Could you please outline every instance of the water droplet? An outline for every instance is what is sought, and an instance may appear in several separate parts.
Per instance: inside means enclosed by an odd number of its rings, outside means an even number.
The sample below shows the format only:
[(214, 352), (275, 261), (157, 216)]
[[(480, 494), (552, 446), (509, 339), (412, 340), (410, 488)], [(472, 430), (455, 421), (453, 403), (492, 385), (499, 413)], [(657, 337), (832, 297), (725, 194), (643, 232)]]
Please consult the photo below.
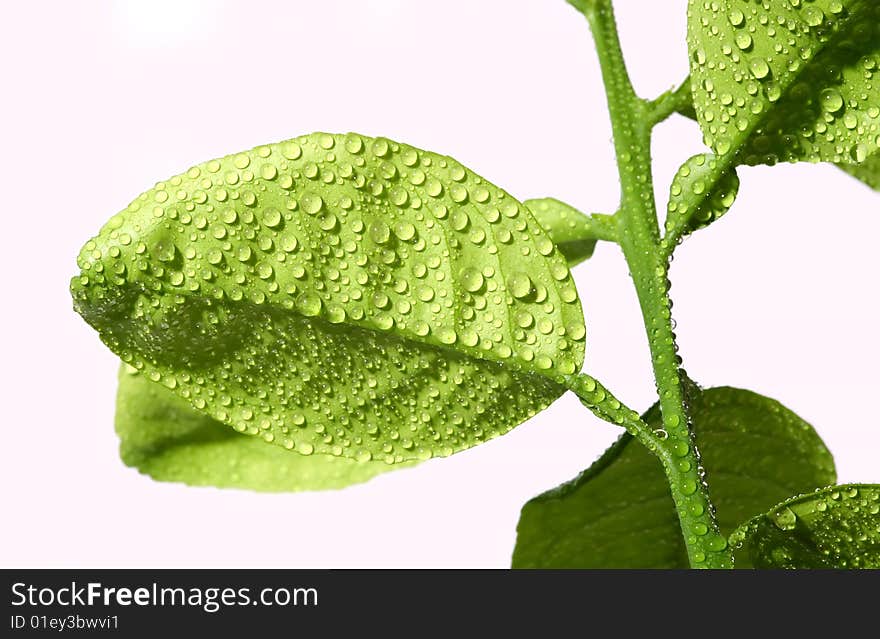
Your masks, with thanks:
[[(738, 48), (745, 51), (749, 50), (752, 46), (753, 42), (752, 38), (747, 32), (741, 32), (736, 34), (735, 41)], [(769, 72), (769, 68), (763, 60), (756, 59), (751, 67), (753, 74), (760, 79), (766, 76)], [(754, 66), (755, 62), (761, 63), (756, 67)], [(758, 75), (759, 71), (763, 75)]]
[(467, 189), (463, 186), (458, 184), (453, 184), (449, 189), (449, 193), (452, 200), (459, 204), (465, 202), (468, 197), (468, 193)]
[(455, 331), (450, 328), (445, 327), (438, 330), (437, 335), (438, 338), (442, 343), (450, 345), (455, 343), (457, 340), (457, 335)]
[(507, 286), (511, 295), (516, 298), (523, 298), (529, 295), (532, 291), (533, 283), (527, 274), (520, 272), (515, 272), (507, 279)]
[(373, 141), (371, 146), (371, 150), (374, 155), (378, 157), (384, 157), (388, 154), (389, 150), (389, 146), (388, 141), (382, 138), (378, 138)]
[(290, 253), (296, 250), (298, 245), (298, 241), (296, 237), (292, 234), (286, 234), (281, 237), (279, 243), (280, 248), (284, 251)]
[(286, 158), (290, 160), (295, 160), (302, 156), (302, 150), (298, 143), (290, 141), (283, 144), (281, 148), (282, 155)]
[(773, 520), (777, 527), (784, 531), (792, 530), (796, 527), (797, 521), (797, 516), (790, 508), (786, 506), (774, 512), (772, 515)]
[(310, 292), (305, 292), (298, 297), (296, 303), (297, 308), (304, 316), (316, 316), (320, 313), (322, 305), (321, 298), (315, 294)]
[(153, 252), (154, 256), (159, 260), (165, 262), (170, 262), (174, 261), (178, 250), (172, 241), (163, 239), (156, 243)]
[(383, 220), (375, 220), (369, 224), (369, 235), (373, 242), (380, 244), (385, 244), (390, 240), (391, 234), (389, 226)]
[(728, 17), (731, 24), (735, 27), (739, 27), (743, 25), (745, 21), (745, 17), (742, 11), (734, 9), (729, 12)]
[(825, 17), (821, 8), (814, 6), (806, 6), (803, 11), (803, 16), (805, 21), (809, 26), (814, 27), (820, 26), (823, 22)]
[(396, 236), (403, 241), (409, 241), (413, 239), (416, 234), (415, 226), (411, 223), (406, 221), (402, 221), (395, 224), (394, 231)]
[(857, 163), (861, 163), (866, 161), (868, 157), (869, 153), (867, 145), (859, 143), (861, 144), (852, 145), (854, 146), (850, 149), (850, 156), (853, 161)]
[(263, 210), (262, 215), (262, 223), (268, 227), (275, 228), (280, 224), (282, 220), (281, 212), (277, 208), (270, 207)]
[(844, 102), (842, 97), (839, 92), (834, 89), (824, 89), (821, 94), (821, 103), (824, 110), (830, 113), (835, 113), (839, 111), (843, 108)]
[(767, 77), (770, 73), (770, 67), (764, 59), (756, 57), (749, 62), (749, 68), (753, 76), (759, 80)]
[(462, 270), (460, 280), (463, 287), (470, 292), (477, 292), (483, 287), (484, 281), (483, 275), (481, 273), (478, 269), (471, 267), (467, 267)]
[(723, 536), (713, 533), (712, 535), (706, 538), (705, 546), (711, 551), (716, 552), (720, 552), (727, 548), (727, 540)]
[(323, 206), (323, 200), (320, 195), (312, 193), (305, 193), (301, 198), (300, 203), (304, 212), (311, 215), (317, 214)]

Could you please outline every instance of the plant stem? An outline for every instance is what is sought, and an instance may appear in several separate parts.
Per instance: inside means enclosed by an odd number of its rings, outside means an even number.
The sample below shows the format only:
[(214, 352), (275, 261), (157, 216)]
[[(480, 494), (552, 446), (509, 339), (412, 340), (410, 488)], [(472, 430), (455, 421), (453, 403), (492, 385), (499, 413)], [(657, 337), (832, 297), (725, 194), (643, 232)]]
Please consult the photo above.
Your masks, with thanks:
[(614, 215), (603, 214), (599, 213), (594, 213), (589, 216), (591, 224), (591, 230), (595, 239), (615, 243), (617, 242), (617, 235), (618, 227)]
[(690, 80), (690, 75), (675, 89), (664, 93), (650, 103), (650, 115), (649, 120), (654, 125), (663, 121), (674, 113), (685, 111), (692, 108), (692, 102)]
[(654, 451), (663, 464), (678, 515), (691, 567), (732, 568), (732, 558), (725, 539), (719, 532), (694, 441), (681, 381), (675, 338), (672, 327), (667, 260), (662, 253), (653, 190), (650, 148), (652, 122), (649, 116), (649, 104), (637, 97), (630, 82), (621, 50), (610, 0), (594, 0), (577, 4), (589, 21), (594, 36), (608, 101), (621, 185), (621, 205), (617, 217), (619, 227), (618, 240), (628, 264), (638, 297), (649, 341), (663, 424), (662, 438)]
[(617, 400), (599, 381), (585, 373), (577, 375), (571, 375), (566, 377), (567, 388), (576, 394), (583, 405), (590, 409), (595, 415), (607, 422), (622, 426), (641, 443), (654, 452), (658, 450), (661, 441), (656, 432), (634, 411)]

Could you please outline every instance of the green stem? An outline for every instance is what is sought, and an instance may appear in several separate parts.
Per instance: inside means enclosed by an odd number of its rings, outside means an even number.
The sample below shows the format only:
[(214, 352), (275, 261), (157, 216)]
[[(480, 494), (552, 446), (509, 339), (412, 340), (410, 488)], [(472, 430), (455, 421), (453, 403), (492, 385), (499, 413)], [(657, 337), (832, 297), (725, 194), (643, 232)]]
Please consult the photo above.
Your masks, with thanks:
[(615, 243), (618, 241), (617, 233), (618, 229), (615, 216), (606, 214), (594, 213), (589, 216), (591, 224), (590, 228), (595, 239)]
[(661, 440), (656, 432), (634, 411), (617, 400), (599, 381), (585, 373), (578, 375), (572, 375), (565, 378), (567, 388), (576, 394), (583, 405), (590, 409), (596, 416), (606, 421), (623, 427), (641, 443), (656, 453), (661, 445)]
[(653, 190), (650, 148), (652, 123), (649, 114), (649, 104), (637, 97), (630, 82), (620, 46), (610, 0), (594, 0), (577, 4), (589, 21), (595, 40), (608, 101), (621, 185), (621, 205), (617, 217), (619, 230), (618, 239), (631, 272), (646, 327), (661, 410), (664, 436), (654, 450), (664, 467), (681, 526), (691, 566), (703, 568), (732, 567), (732, 558), (724, 537), (719, 532), (706, 485), (703, 481), (699, 455), (694, 442), (683, 391), (672, 323), (667, 274), (668, 263), (662, 253)]
[(685, 111), (692, 108), (692, 99), (690, 81), (690, 75), (675, 89), (664, 93), (650, 103), (650, 109), (649, 120), (653, 126), (663, 121), (674, 113)]

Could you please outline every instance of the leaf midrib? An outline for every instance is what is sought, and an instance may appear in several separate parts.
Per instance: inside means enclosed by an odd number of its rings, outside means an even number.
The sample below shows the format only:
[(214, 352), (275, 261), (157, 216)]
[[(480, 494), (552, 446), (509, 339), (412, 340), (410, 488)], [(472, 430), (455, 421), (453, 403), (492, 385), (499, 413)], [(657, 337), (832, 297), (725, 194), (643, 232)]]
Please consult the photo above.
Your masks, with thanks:
[[(310, 317), (289, 308), (272, 303), (255, 305), (245, 298), (237, 302), (219, 301), (208, 296), (196, 295), (189, 291), (174, 291), (173, 296), (193, 300), (209, 301), (209, 307), (230, 307), (239, 305), (257, 309), (268, 308), (274, 313), (293, 314), (305, 320), (319, 325), (319, 327), (344, 325), (349, 329), (364, 331), (395, 343), (414, 343), (421, 347), (451, 354), (455, 357), (462, 357), (508, 369), (518, 374), (539, 377), (561, 387), (566, 388), (551, 368), (546, 371), (523, 366), (513, 359), (501, 360), (490, 357), (482, 357), (469, 347), (465, 349), (457, 348), (453, 345), (437, 344), (421, 340), (409, 335), (404, 336), (393, 332), (385, 331), (344, 321), (338, 324), (330, 322), (321, 316)], [(125, 279), (125, 286), (103, 286), (105, 290), (110, 288), (119, 289), (129, 288), (148, 297), (155, 297), (156, 292), (148, 288), (144, 281)], [(171, 295), (166, 291), (162, 291), (161, 296)], [(99, 334), (103, 333), (99, 328)]]

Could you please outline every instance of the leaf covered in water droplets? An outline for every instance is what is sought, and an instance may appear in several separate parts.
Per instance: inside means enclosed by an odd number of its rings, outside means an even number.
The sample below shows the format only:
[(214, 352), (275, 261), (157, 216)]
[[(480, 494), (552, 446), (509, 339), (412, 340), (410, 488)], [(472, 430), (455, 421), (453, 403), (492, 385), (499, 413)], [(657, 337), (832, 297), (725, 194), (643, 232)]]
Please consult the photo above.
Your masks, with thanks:
[(287, 449), (393, 463), (450, 454), (500, 435), (547, 406), (565, 390), (557, 380), (580, 369), (583, 361), (585, 331), (579, 298), (563, 257), (525, 206), (450, 158), (381, 138), (317, 133), (206, 162), (156, 185), (111, 219), (78, 255), (81, 273), (70, 282), (75, 308), (123, 361), (175, 392), (199, 411), (238, 430)]
[[(679, 168), (671, 183), (665, 226), (665, 241), (672, 244), (694, 231), (709, 225), (729, 210), (735, 200), (739, 187), (739, 179), (734, 169), (727, 170), (715, 183), (711, 193), (706, 194), (708, 175), (714, 169), (715, 159), (712, 154), (700, 154), (690, 158)], [(692, 210), (692, 202), (696, 202), (696, 208)]]
[(750, 165), (802, 160), (861, 163), (880, 148), (880, 4), (873, 0), (815, 0), (808, 2), (725, 0), (689, 0), (688, 39), (691, 61), (691, 77), (695, 111), (706, 142), (718, 156), (736, 153), (736, 162)]
[[(856, 164), (843, 162), (835, 163), (836, 166), (876, 190), (880, 190), (880, 152), (876, 152), (862, 163)], [(692, 101), (681, 106), (678, 110), (679, 114), (689, 119), (696, 120), (696, 116)], [(690, 76), (687, 80), (688, 87), (690, 84)]]
[(266, 445), (263, 439), (241, 434), (192, 407), (186, 400), (123, 363), (120, 371), (116, 407), (116, 430), (120, 440), (120, 453), (124, 462), (158, 481), (180, 482), (191, 485), (246, 489), (260, 491), (305, 491), (334, 489), (365, 481), (385, 471), (404, 468), (409, 464), (389, 465), (381, 461), (360, 462), (350, 459), (319, 454), (309, 455), (293, 454), (279, 447)]
[[(532, 499), (523, 506), (513, 558), (514, 568), (688, 568), (688, 560), (669, 486), (658, 458), (626, 433), (588, 469), (571, 481)], [(749, 391), (722, 386), (694, 393), (690, 408), (697, 443), (708, 478), (721, 532), (727, 536), (743, 520), (767, 509), (784, 495), (810, 490), (836, 481), (832, 457), (812, 427), (776, 401)], [(648, 424), (658, 428), (661, 422), (657, 404), (644, 415)], [(685, 450), (679, 450), (671, 463), (684, 463)], [(682, 488), (694, 492), (696, 486)]]
[(565, 203), (553, 198), (528, 199), (523, 202), (531, 211), (539, 223), (546, 231), (558, 249), (566, 257), (569, 268), (591, 257), (598, 239), (603, 239), (604, 235), (599, 228), (600, 222)]
[(880, 568), (880, 485), (867, 485), (854, 484), (831, 487), (789, 499), (744, 524), (730, 536), (738, 563), (741, 557), (749, 561), (757, 568), (780, 568), (784, 569), (807, 568)]

